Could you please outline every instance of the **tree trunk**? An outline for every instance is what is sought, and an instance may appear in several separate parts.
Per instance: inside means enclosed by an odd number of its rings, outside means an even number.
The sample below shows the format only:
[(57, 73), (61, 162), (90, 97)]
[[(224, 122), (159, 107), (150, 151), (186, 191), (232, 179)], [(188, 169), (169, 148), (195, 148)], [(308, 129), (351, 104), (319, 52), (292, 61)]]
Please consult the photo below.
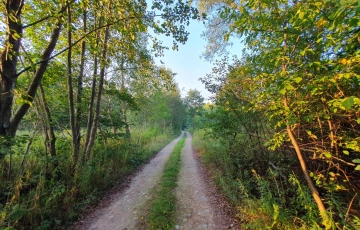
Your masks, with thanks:
[[(53, 126), (53, 121), (51, 115), (51, 113), (46, 100), (44, 91), (42, 86), (40, 83), (40, 89), (41, 101), (45, 111), (46, 116), (46, 120), (48, 132), (48, 140), (46, 144), (49, 151), (51, 157), (55, 157), (56, 155), (56, 150), (55, 146), (56, 142), (56, 138)], [(54, 165), (55, 168), (56, 164), (56, 162)]]
[[(45, 93), (43, 89), (41, 82), (39, 86), (40, 90), (40, 96), (39, 101), (38, 103), (41, 109), (43, 109), (40, 114), (45, 114), (45, 116), (38, 114), (38, 116), (43, 118), (42, 120), (44, 124), (45, 143), (46, 153), (47, 153), (48, 148), (51, 156), (54, 157), (56, 156), (56, 147), (55, 149), (56, 138), (55, 133), (53, 127), (53, 121), (51, 115), (51, 113), (46, 100)], [(31, 65), (35, 65), (34, 64), (31, 59), (24, 47), (20, 44), (23, 51), (26, 57), (31, 64)], [(29, 80), (31, 76), (28, 70), (26, 72), (29, 78)], [(23, 67), (25, 68), (25, 66), (21, 58), (20, 59)], [(54, 163), (54, 167), (56, 167), (57, 163)], [(36, 71), (34, 69), (34, 75)]]
[[(295, 150), (300, 164), (301, 166), (302, 171), (307, 182), (313, 197), (316, 203), (321, 216), (324, 224), (330, 224), (330, 220), (331, 221), (326, 212), (326, 209), (322, 201), (318, 191), (309, 175), (306, 164), (305, 159), (304, 159), (299, 146), (295, 137), (294, 136), (290, 126), (287, 120), (287, 128), (286, 128), (288, 135)], [(288, 106), (287, 98), (286, 93), (283, 100), (284, 107), (287, 112), (290, 108)]]
[(6, 135), (11, 137), (15, 136), (18, 126), (30, 107), (30, 104), (33, 100), (35, 96), (38, 87), (39, 87), (40, 83), (48, 65), (51, 54), (55, 48), (57, 42), (61, 31), (62, 24), (58, 23), (53, 30), (48, 46), (45, 49), (42, 55), (42, 61), (34, 75), (34, 77), (27, 91), (29, 103), (25, 103), (21, 105), (14, 115), (10, 121), (10, 125)]
[(111, 103), (111, 99), (112, 98), (108, 97), (107, 102), (107, 111), (109, 119), (111, 123), (113, 134), (116, 134), (117, 132), (117, 128), (115, 123), (111, 115), (112, 106)]
[(96, 55), (94, 58), (94, 70), (92, 82), (91, 91), (91, 96), (89, 106), (88, 116), (87, 123), (87, 129), (85, 142), (84, 149), (84, 161), (85, 161), (90, 158), (89, 157), (90, 155), (87, 150), (91, 134), (91, 131), (93, 123), (94, 116), (93, 111), (94, 104), (96, 93), (96, 82), (98, 65), (98, 61)]
[(72, 40), (72, 36), (71, 21), (72, 23), (71, 14), (71, 8), (69, 4), (67, 8), (68, 20), (68, 46), (69, 46), (67, 59), (68, 71), (68, 76), (67, 80), (68, 88), (68, 96), (70, 119), (70, 124), (72, 136), (72, 169), (75, 169), (77, 164), (79, 152), (79, 146), (77, 142), (77, 129), (75, 119), (75, 113), (74, 96), (72, 80), (72, 46), (71, 48)]
[(92, 149), (95, 141), (96, 133), (99, 121), (100, 112), (101, 98), (102, 94), (105, 75), (106, 64), (107, 54), (107, 48), (109, 36), (109, 26), (107, 26), (105, 30), (105, 35), (103, 49), (102, 58), (101, 62), (100, 77), (97, 95), (96, 101), (96, 105), (95, 110), (93, 122), (91, 129), (88, 146), (86, 148), (86, 155), (88, 155), (89, 156)]
[[(125, 129), (126, 133), (130, 138), (130, 131), (127, 119), (127, 117), (126, 113), (127, 113), (126, 103), (123, 99), (122, 102), (122, 111), (123, 115), (122, 118), (125, 124)], [(124, 94), (125, 92), (125, 84), (124, 67), (124, 60), (122, 57), (121, 64), (121, 70), (122, 68), (121, 77), (121, 90)]]
[(8, 0), (5, 2), (6, 12), (5, 11), (6, 19), (6, 33), (5, 37), (4, 48), (0, 55), (0, 114), (0, 135), (3, 136), (7, 135), (7, 132), (10, 126), (10, 119), (12, 108), (13, 96), (13, 92), (17, 79), (16, 71), (17, 65), (18, 53), (20, 48), (20, 44), (22, 35), (21, 12), (24, 2), (23, 0)]
[[(85, 60), (86, 43), (84, 39), (82, 42), (81, 49), (80, 74), (79, 72), (78, 83), (77, 93), (76, 106), (76, 116), (75, 120), (76, 128), (76, 142), (80, 149), (81, 135), (81, 128), (82, 108), (82, 104), (81, 106), (82, 101), (83, 81), (84, 72)], [(85, 35), (87, 31), (87, 12), (85, 8), (84, 10), (83, 16), (84, 30)]]
[[(98, 71), (98, 59), (95, 53), (94, 56), (94, 66), (92, 83), (91, 90), (91, 94), (88, 112), (87, 126), (86, 137), (84, 147), (84, 155), (83, 160), (85, 161), (89, 159), (90, 155), (91, 154), (87, 151), (91, 134), (91, 131), (93, 123), (94, 116), (93, 112), (94, 108), (94, 104), (96, 93), (96, 83)], [(99, 43), (100, 32), (99, 30), (96, 35), (96, 40), (97, 48)], [(100, 19), (99, 23), (99, 27), (101, 27), (102, 23), (102, 19)], [(94, 22), (96, 28), (96, 21), (95, 23)]]

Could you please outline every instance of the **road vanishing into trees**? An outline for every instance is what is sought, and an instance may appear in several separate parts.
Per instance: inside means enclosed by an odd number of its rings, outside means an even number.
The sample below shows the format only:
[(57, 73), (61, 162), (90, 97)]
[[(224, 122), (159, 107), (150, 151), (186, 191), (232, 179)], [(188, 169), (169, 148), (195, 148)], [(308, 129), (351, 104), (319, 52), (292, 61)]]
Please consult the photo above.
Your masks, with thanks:
[(164, 166), (176, 144), (184, 135), (187, 135), (185, 145), (182, 150), (181, 163), (181, 167), (177, 183), (178, 185), (174, 192), (177, 196), (175, 229), (193, 230), (200, 229), (237, 229), (236, 225), (233, 218), (225, 213), (222, 207), (223, 203), (218, 198), (218, 194), (214, 194), (214, 188), (206, 179), (203, 166), (195, 159), (192, 143), (192, 136), (187, 132), (182, 132), (180, 136), (175, 139), (161, 150), (149, 163), (132, 178), (128, 187), (114, 195), (112, 201), (106, 205), (97, 209), (91, 213), (83, 220), (77, 223), (74, 229), (79, 230), (86, 230), (84, 229), (97, 230), (116, 229), (121, 230), (146, 229), (142, 223), (148, 209), (148, 203), (154, 198), (154, 187), (158, 184), (162, 174)]

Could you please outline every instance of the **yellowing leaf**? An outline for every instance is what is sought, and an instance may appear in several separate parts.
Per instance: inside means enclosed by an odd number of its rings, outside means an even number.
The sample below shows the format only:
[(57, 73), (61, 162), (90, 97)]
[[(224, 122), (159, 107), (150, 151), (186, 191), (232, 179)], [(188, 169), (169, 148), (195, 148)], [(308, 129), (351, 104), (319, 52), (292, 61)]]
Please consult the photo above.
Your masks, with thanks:
[(307, 133), (311, 138), (316, 139), (317, 139), (317, 136), (313, 134), (312, 133), (310, 130), (306, 130)]
[(322, 18), (316, 23), (316, 27), (318, 28), (322, 28), (320, 27), (326, 26), (327, 22), (327, 21)]
[(304, 12), (300, 12), (299, 14), (299, 18), (302, 20), (304, 17), (305, 12), (304, 14)]

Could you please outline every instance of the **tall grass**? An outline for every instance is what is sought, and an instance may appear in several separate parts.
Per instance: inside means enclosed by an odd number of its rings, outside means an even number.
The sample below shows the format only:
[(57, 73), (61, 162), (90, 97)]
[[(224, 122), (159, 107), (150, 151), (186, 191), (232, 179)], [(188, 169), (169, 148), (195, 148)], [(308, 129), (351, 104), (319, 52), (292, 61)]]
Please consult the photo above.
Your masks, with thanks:
[[(106, 144), (101, 140), (97, 140), (95, 144), (91, 159), (78, 167), (74, 176), (71, 172), (71, 143), (69, 137), (65, 135), (57, 137), (57, 155), (55, 159), (45, 155), (43, 140), (40, 136), (35, 138), (28, 153), (23, 167), (20, 166), (24, 156), (25, 143), (13, 148), (12, 161), (12, 178), (2, 176), (0, 186), (0, 229), (66, 229), (69, 224), (78, 217), (79, 213), (98, 200), (103, 192), (128, 175), (142, 164), (148, 160), (174, 137), (168, 130), (155, 136), (149, 136), (145, 139), (139, 136), (148, 132), (135, 130), (130, 138), (107, 139)], [(0, 167), (3, 174), (7, 172), (8, 157)], [(57, 168), (53, 168), (53, 161), (57, 161)], [(142, 142), (136, 141), (142, 138)]]

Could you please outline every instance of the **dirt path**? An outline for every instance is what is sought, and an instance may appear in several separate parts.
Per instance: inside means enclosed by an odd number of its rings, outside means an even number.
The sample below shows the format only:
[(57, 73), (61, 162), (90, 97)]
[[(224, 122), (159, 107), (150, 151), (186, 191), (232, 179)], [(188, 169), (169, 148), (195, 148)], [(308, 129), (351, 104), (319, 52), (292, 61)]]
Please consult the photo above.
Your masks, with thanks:
[[(210, 229), (216, 230), (225, 229), (238, 229), (233, 220), (224, 207), (224, 201), (219, 193), (214, 186), (209, 183), (209, 175), (203, 166), (196, 160), (192, 146), (192, 136), (186, 131), (187, 135), (185, 145), (182, 151), (182, 163), (178, 181), (178, 186), (175, 191), (177, 196), (176, 224), (175, 229), (191, 230)], [(92, 213), (72, 229), (79, 230), (133, 230), (138, 229), (142, 221), (140, 217), (146, 212), (146, 208), (151, 198), (153, 189), (160, 179), (164, 165), (177, 142), (184, 136), (184, 131), (180, 136), (174, 140), (164, 148), (140, 171), (134, 176), (126, 189), (117, 193), (112, 199), (101, 208)]]
[(120, 230), (125, 230), (135, 229), (135, 225), (137, 221), (137, 214), (139, 210), (146, 202), (150, 198), (149, 193), (159, 180), (165, 163), (177, 142), (180, 140), (184, 133), (182, 133), (179, 137), (174, 140), (164, 148), (132, 179), (130, 185), (125, 191), (118, 195), (118, 198), (107, 207), (99, 210), (85, 218), (82, 226), (77, 227), (78, 230)]
[(213, 199), (214, 198), (211, 193), (214, 190), (210, 188), (210, 184), (205, 181), (205, 177), (202, 166), (195, 160), (192, 144), (192, 136), (187, 132), (187, 138), (182, 153), (182, 164), (178, 181), (178, 186), (176, 189), (176, 194), (178, 199), (177, 208), (177, 222), (175, 228), (178, 229), (190, 230), (211, 229), (215, 230), (224, 229), (234, 229), (237, 227), (232, 223), (233, 219), (227, 216), (220, 207), (219, 200)]

